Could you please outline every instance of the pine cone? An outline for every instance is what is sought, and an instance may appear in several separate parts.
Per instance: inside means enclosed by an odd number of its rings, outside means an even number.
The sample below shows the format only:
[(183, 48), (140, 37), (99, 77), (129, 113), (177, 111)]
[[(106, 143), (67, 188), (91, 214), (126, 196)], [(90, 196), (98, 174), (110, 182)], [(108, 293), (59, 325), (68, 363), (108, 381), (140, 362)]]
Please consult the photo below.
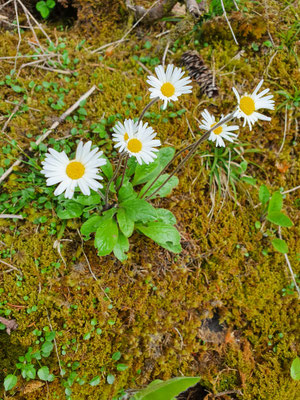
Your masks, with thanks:
[(184, 65), (188, 72), (189, 76), (193, 79), (199, 84), (200, 88), (201, 94), (206, 94), (210, 98), (218, 96), (219, 92), (213, 81), (213, 75), (211, 71), (205, 65), (203, 60), (197, 51), (188, 51), (182, 55), (181, 60), (182, 65)]

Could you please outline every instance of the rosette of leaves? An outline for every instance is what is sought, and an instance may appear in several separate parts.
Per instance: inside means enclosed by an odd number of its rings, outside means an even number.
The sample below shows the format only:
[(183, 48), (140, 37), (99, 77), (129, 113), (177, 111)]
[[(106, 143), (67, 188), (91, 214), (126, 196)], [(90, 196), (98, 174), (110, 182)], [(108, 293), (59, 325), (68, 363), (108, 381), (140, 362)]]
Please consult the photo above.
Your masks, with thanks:
[[(139, 165), (132, 156), (129, 160), (127, 168), (121, 187), (121, 175), (116, 181), (110, 185), (109, 193), (115, 200), (105, 208), (103, 197), (105, 190), (105, 184), (102, 194), (94, 192), (89, 196), (79, 195), (71, 200), (62, 199), (56, 210), (58, 217), (62, 219), (77, 218), (82, 216), (86, 219), (81, 228), (81, 233), (86, 241), (95, 235), (94, 243), (100, 257), (112, 253), (121, 261), (128, 259), (126, 253), (129, 249), (129, 239), (135, 231), (148, 237), (171, 252), (177, 253), (181, 252), (180, 235), (175, 226), (177, 218), (168, 210), (155, 207), (148, 201), (157, 197), (164, 197), (170, 194), (173, 188), (178, 185), (178, 178), (174, 176), (163, 186), (159, 189), (162, 183), (168, 178), (168, 174), (159, 175), (163, 169), (173, 157), (175, 152), (173, 148), (168, 147), (160, 149), (153, 163)], [(107, 159), (107, 163), (101, 168), (108, 181), (113, 175), (113, 167)]]

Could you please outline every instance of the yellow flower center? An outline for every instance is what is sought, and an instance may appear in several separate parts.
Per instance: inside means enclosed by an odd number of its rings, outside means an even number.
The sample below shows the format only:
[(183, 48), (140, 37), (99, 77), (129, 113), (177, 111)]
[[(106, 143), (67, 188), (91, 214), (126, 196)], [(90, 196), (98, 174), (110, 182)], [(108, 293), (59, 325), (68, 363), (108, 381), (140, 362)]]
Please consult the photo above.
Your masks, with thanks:
[(240, 103), (239, 105), (241, 110), (248, 116), (252, 114), (255, 110), (255, 103), (254, 101), (251, 97), (247, 96), (243, 96), (240, 101)]
[(161, 87), (161, 91), (164, 96), (169, 97), (173, 96), (175, 92), (175, 88), (174, 85), (169, 82), (165, 82)]
[(127, 141), (129, 137), (128, 133), (126, 131), (124, 135), (124, 140)]
[(128, 150), (133, 153), (139, 153), (141, 150), (142, 149), (142, 145), (141, 141), (135, 138), (131, 139), (130, 139), (127, 145)]
[[(222, 126), (220, 126), (214, 130), (213, 133), (217, 135), (221, 134), (223, 130)], [(209, 127), (211, 128), (217, 124), (216, 122), (214, 123)]]
[(67, 165), (66, 169), (66, 173), (68, 177), (74, 180), (79, 179), (83, 176), (85, 172), (85, 168), (83, 164), (80, 162), (76, 161), (72, 161)]

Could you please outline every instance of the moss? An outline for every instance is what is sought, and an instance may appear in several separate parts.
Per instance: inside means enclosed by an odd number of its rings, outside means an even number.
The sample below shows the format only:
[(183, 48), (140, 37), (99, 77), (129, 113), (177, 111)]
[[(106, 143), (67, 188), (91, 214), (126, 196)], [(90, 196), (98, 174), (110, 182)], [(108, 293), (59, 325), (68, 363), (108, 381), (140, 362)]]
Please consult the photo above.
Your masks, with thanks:
[[(72, 399), (111, 399), (120, 389), (137, 387), (157, 378), (164, 379), (180, 375), (200, 375), (212, 391), (238, 390), (244, 393), (237, 398), (252, 399), (296, 400), (298, 384), (289, 378), (289, 366), (297, 351), (297, 303), (294, 295), (282, 296), (282, 289), (290, 283), (290, 277), (282, 255), (273, 251), (269, 239), (253, 226), (260, 217), (260, 209), (253, 206), (259, 202), (257, 187), (238, 186), (238, 205), (231, 199), (217, 196), (213, 216), (207, 217), (212, 207), (208, 173), (202, 151), (210, 149), (206, 143), (185, 169), (179, 172), (180, 184), (170, 198), (153, 201), (157, 205), (169, 209), (175, 214), (182, 239), (183, 252), (179, 255), (172, 255), (146, 238), (135, 234), (130, 240), (131, 245), (128, 260), (121, 264), (113, 256), (97, 257), (92, 241), (84, 242), (84, 250), (98, 281), (91, 276), (77, 231), (79, 221), (68, 223), (61, 242), (61, 254), (53, 247), (56, 237), (50, 234), (50, 222), (57, 222), (57, 231), (61, 228), (54, 211), (40, 208), (36, 199), (45, 190), (33, 181), (35, 195), (23, 210), (27, 215), (25, 221), (16, 222), (0, 219), (0, 249), (15, 249), (16, 253), (5, 260), (22, 271), (23, 280), (17, 285), (19, 273), (14, 270), (1, 276), (1, 302), (7, 301), (0, 310), (12, 310), (9, 317), (18, 320), (19, 328), (9, 338), (2, 332), (1, 337), (7, 344), (5, 356), (0, 365), (5, 374), (12, 373), (17, 356), (24, 354), (29, 346), (39, 348), (32, 330), (51, 325), (56, 332), (59, 356), (69, 376), (74, 360), (81, 363), (76, 373), (88, 383), (96, 374), (102, 378), (98, 386), (74, 383)], [(70, 59), (78, 58), (78, 76), (69, 76), (68, 82), (63, 75), (26, 68), (21, 71), (18, 84), (24, 87), (30, 109), (15, 116), (10, 122), (7, 132), (23, 148), (27, 148), (35, 137), (94, 84), (101, 88), (88, 99), (85, 108), (89, 114), (82, 122), (82, 131), (73, 139), (90, 139), (108, 154), (112, 153), (112, 143), (92, 132), (91, 124), (118, 113), (127, 117), (136, 117), (148, 101), (146, 73), (131, 55), (155, 57), (162, 56), (165, 47), (154, 37), (157, 33), (152, 26), (148, 33), (153, 48), (136, 48), (136, 36), (99, 60), (99, 55), (77, 50), (79, 25), (69, 32), (57, 34), (67, 38), (66, 46)], [(181, 148), (195, 139), (187, 128), (186, 115), (196, 136), (199, 132), (196, 119), (205, 106), (217, 113), (230, 111), (235, 101), (231, 90), (232, 84), (250, 92), (268, 68), (267, 85), (274, 92), (279, 89), (289, 90), (297, 76), (295, 57), (286, 49), (274, 53), (271, 48), (255, 52), (245, 44), (240, 58), (233, 58), (239, 50), (222, 32), (222, 40), (213, 34), (215, 27), (211, 25), (208, 32), (214, 40), (208, 47), (197, 47), (208, 64), (215, 64), (221, 96), (213, 101), (203, 98), (199, 100), (195, 94), (184, 96), (173, 107), (172, 111), (187, 108), (182, 118), (163, 120), (168, 114), (155, 105), (151, 110), (162, 117), (146, 119), (154, 126), (164, 144)], [(288, 116), (291, 123), (282, 152), (278, 156), (284, 124), (284, 108), (274, 113), (271, 123), (258, 124), (253, 132), (241, 130), (240, 139), (261, 152), (245, 154), (246, 159), (256, 164), (249, 167), (259, 184), (266, 183), (274, 190), (282, 186), (287, 190), (297, 185), (299, 166), (293, 145), (296, 110), (292, 108)], [(43, 360), (57, 377), (48, 387), (30, 387), (31, 382), (20, 381), (15, 399), (64, 398), (64, 386), (60, 380), (57, 356), (54, 350), (48, 359)], [(119, 39), (123, 25), (118, 22), (117, 5), (114, 1), (112, 22), (108, 21), (108, 8), (97, 18), (81, 27), (83, 31), (94, 32), (101, 18), (104, 26), (100, 34), (89, 39), (93, 48), (114, 39), (110, 34), (113, 26), (117, 27), (112, 35)], [(284, 208), (296, 225), (282, 233), (289, 243), (289, 258), (296, 272), (298, 245), (297, 213), (295, 208), (296, 192), (291, 192), (284, 199)], [(212, 316), (216, 309), (228, 330), (224, 343), (203, 342), (199, 329), (203, 319)], [(24, 164), (4, 182), (3, 191), (11, 196), (14, 192), (28, 187), (29, 168)], [(37, 91), (27, 86), (32, 79), (37, 85), (51, 81), (66, 90), (63, 110), (54, 111), (47, 99), (59, 95), (50, 89)], [(5, 101), (20, 101), (23, 95), (15, 93), (8, 85), (2, 85), (0, 109), (5, 116), (14, 106)], [(0, 47), (2, 54), (14, 55), (18, 36), (7, 31)], [(49, 138), (62, 140), (76, 123), (69, 118)], [(177, 61), (187, 45), (192, 46), (192, 33), (187, 31), (178, 44), (183, 47), (174, 56)], [(111, 355), (118, 350), (123, 355), (119, 361), (129, 366), (125, 372), (118, 372)], [(4, 138), (0, 137), (1, 168), (5, 159), (17, 156), (17, 150), (10, 155), (3, 155)], [(275, 166), (278, 160), (289, 163), (289, 170), (283, 173)], [(117, 376), (114, 385), (109, 385), (105, 379), (109, 372)], [(32, 223), (43, 214), (49, 220), (42, 225)], [(3, 66), (3, 76), (8, 75), (12, 66), (8, 63)], [(91, 1), (81, 5), (82, 16), (86, 7), (95, 8)], [(96, 330), (92, 330), (91, 319), (97, 319)], [(275, 94), (276, 104), (284, 100), (279, 94)], [(106, 129), (109, 137), (112, 124), (107, 124)], [(48, 195), (54, 209), (57, 202)], [(35, 304), (38, 310), (28, 312)], [(20, 50), (27, 50), (25, 41)], [(102, 334), (97, 334), (97, 328), (102, 328)], [(90, 331), (90, 339), (83, 338)], [(269, 256), (262, 254), (267, 248)]]

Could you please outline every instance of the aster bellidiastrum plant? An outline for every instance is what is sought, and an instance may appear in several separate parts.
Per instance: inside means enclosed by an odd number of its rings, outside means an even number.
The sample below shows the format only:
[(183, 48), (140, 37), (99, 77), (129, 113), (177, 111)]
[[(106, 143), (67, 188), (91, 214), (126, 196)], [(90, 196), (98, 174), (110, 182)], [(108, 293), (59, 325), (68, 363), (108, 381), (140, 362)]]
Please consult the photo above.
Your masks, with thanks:
[[(60, 153), (50, 148), (43, 163), (42, 173), (47, 179), (47, 186), (58, 185), (53, 193), (62, 200), (56, 214), (59, 218), (65, 219), (84, 216), (86, 220), (81, 227), (81, 233), (85, 240), (95, 237), (94, 243), (100, 257), (112, 253), (121, 261), (126, 260), (130, 236), (136, 231), (147, 236), (163, 247), (172, 252), (177, 253), (181, 252), (180, 235), (175, 227), (176, 218), (169, 210), (154, 207), (150, 201), (155, 198), (168, 196), (178, 183), (178, 179), (175, 174), (195, 153), (203, 141), (210, 140), (218, 147), (225, 147), (225, 141), (232, 142), (237, 139), (239, 126), (227, 123), (236, 118), (243, 118), (251, 130), (254, 123), (261, 119), (269, 122), (270, 118), (256, 111), (262, 109), (274, 110), (274, 103), (272, 94), (266, 95), (269, 89), (258, 92), (264, 82), (261, 80), (252, 94), (241, 94), (233, 87), (239, 105), (230, 113), (218, 120), (205, 109), (201, 114), (203, 118), (198, 128), (206, 131), (198, 140), (176, 153), (173, 147), (162, 147), (158, 135), (152, 127), (142, 121), (145, 112), (157, 101), (163, 100), (162, 108), (166, 109), (168, 102), (177, 101), (179, 96), (192, 92), (191, 81), (180, 68), (168, 64), (166, 71), (162, 65), (155, 68), (156, 76), (147, 76), (151, 101), (143, 110), (138, 120), (127, 119), (118, 122), (113, 129), (112, 139), (119, 154), (115, 167), (97, 147), (93, 147), (91, 141), (84, 144), (81, 140), (77, 147), (74, 159), (70, 160), (64, 151)], [(174, 160), (182, 154), (186, 154), (172, 171), (170, 168)]]

